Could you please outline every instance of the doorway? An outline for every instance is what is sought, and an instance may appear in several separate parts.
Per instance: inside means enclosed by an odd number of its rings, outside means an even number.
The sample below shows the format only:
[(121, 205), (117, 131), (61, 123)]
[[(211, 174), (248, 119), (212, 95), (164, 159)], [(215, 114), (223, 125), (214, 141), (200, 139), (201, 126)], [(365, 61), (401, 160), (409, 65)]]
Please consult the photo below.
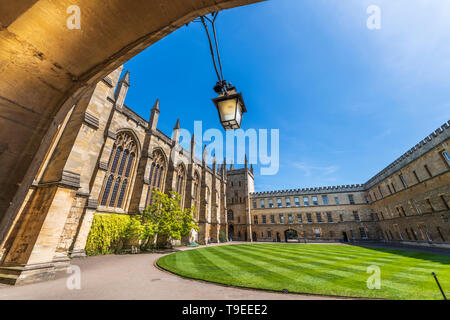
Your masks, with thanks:
[(285, 240), (286, 242), (293, 241), (298, 242), (298, 234), (296, 230), (289, 229), (285, 231)]
[(348, 242), (348, 237), (346, 233), (347, 232), (343, 232), (343, 242)]

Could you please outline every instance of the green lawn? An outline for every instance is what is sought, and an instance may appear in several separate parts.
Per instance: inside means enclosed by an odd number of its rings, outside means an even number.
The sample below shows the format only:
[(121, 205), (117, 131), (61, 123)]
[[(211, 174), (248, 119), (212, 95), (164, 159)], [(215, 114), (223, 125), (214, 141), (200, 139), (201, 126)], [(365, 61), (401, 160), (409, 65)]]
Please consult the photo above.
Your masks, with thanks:
[[(450, 294), (450, 257), (410, 251), (367, 248), (352, 246), (309, 244), (245, 244), (209, 247), (169, 254), (159, 259), (157, 263), (160, 267), (184, 277), (198, 279), (236, 286), (267, 289), (279, 291), (286, 289), (290, 292), (345, 296), (396, 299), (443, 299), (431, 274), (433, 270), (441, 280), (448, 298)], [(367, 266), (376, 265), (381, 269), (381, 289), (367, 289), (366, 280), (372, 275), (367, 272)]]

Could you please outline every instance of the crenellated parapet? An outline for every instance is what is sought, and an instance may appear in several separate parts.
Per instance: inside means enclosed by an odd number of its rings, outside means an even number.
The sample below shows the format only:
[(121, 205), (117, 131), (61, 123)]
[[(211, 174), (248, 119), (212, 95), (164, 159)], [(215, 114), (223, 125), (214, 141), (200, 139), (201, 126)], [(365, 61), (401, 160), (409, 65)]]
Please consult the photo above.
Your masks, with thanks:
[(354, 192), (360, 192), (365, 191), (364, 185), (359, 184), (351, 184), (353, 185), (330, 186), (307, 188), (294, 189), (284, 190), (270, 191), (250, 193), (250, 198), (269, 197), (289, 196), (304, 195), (322, 194), (329, 193)]
[(377, 174), (364, 184), (365, 190), (369, 189), (386, 178), (404, 167), (420, 157), (441, 143), (445, 141), (449, 138), (450, 134), (450, 121), (448, 121), (439, 128), (426, 137), (389, 165), (384, 169)]

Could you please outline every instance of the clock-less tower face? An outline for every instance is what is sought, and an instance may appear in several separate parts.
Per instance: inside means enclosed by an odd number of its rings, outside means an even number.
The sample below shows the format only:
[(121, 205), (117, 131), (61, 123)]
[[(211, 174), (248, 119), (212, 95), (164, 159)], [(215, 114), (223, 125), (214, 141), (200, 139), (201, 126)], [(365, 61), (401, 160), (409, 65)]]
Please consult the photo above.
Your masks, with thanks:
[(251, 223), (250, 214), (250, 207), (249, 194), (254, 191), (254, 178), (252, 173), (247, 169), (243, 168), (241, 169), (231, 170), (227, 171), (227, 211), (229, 236), (234, 240), (246, 241), (250, 239), (250, 235), (249, 224)]

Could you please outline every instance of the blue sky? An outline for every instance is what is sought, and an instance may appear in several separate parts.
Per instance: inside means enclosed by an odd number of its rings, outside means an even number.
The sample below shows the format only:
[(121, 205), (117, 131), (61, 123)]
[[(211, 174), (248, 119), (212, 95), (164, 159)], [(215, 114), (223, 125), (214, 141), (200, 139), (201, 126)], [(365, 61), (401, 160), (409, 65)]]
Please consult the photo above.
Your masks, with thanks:
[[(224, 11), (218, 16), (217, 27), (225, 78), (233, 83), (243, 93), (248, 111), (243, 120), (243, 128), (280, 129), (280, 167), (277, 175), (261, 177), (256, 169), (256, 191), (360, 183), (366, 181), (450, 118), (450, 0), (272, 0), (264, 3)], [(177, 118), (181, 118), (181, 127), (192, 130), (195, 119), (203, 121), (203, 128), (220, 128), (217, 113), (210, 99), (216, 96), (212, 89), (216, 81), (205, 33), (200, 24), (192, 23), (187, 27), (181, 28), (126, 63), (125, 68), (131, 71), (131, 86), (125, 103), (147, 120), (156, 97), (161, 101), (161, 112), (158, 128), (170, 136)], [(365, 26), (368, 15), (365, 11), (369, 5), (378, 5), (381, 9), (381, 30), (370, 30)]]

